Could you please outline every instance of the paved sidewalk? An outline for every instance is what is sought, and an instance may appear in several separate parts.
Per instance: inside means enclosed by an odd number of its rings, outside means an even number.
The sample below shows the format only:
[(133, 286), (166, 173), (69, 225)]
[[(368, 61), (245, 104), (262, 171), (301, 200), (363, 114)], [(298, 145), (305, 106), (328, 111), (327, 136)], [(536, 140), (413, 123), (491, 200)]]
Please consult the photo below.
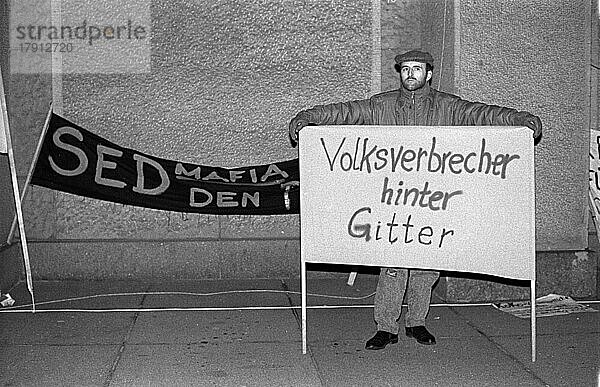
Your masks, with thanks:
[[(35, 282), (37, 313), (8, 313), (6, 308), (0, 309), (0, 385), (5, 386), (543, 386), (597, 386), (600, 354), (600, 312), (537, 318), (537, 362), (530, 363), (530, 321), (517, 318), (487, 306), (433, 306), (428, 319), (428, 327), (437, 336), (438, 345), (425, 347), (402, 335), (399, 342), (380, 351), (366, 351), (363, 344), (374, 334), (372, 307), (376, 276), (360, 275), (352, 288), (339, 279), (309, 279), (307, 292), (364, 299), (341, 299), (311, 296), (308, 302), (312, 307), (308, 312), (308, 354), (302, 355), (300, 296), (299, 280), (187, 281), (160, 284), (135, 282)], [(21, 304), (29, 302), (25, 285), (20, 285), (10, 293)], [(138, 308), (174, 308), (169, 311), (139, 311)], [(52, 303), (44, 302), (75, 297), (83, 299)], [(107, 313), (102, 309), (121, 309)], [(207, 309), (191, 311), (185, 308)]]

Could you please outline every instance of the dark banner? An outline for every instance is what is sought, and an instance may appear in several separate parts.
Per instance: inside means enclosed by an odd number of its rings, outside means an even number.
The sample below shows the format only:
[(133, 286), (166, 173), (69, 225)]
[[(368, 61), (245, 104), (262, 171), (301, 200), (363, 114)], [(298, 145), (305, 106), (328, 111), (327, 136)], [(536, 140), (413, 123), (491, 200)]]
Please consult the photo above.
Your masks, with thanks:
[(121, 147), (94, 134), (53, 113), (40, 151), (31, 182), (36, 185), (87, 197), (124, 204), (178, 212), (217, 214), (243, 214), (266, 215), (299, 213), (299, 168), (297, 159), (262, 165), (240, 167), (231, 169), (166, 160)]

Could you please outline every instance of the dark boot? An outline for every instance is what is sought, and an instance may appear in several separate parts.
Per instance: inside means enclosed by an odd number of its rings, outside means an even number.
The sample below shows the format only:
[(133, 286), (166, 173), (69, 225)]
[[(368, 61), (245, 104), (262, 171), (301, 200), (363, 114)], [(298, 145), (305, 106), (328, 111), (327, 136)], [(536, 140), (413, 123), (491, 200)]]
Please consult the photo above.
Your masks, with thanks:
[(398, 335), (394, 334), (384, 331), (377, 331), (374, 337), (367, 341), (365, 348), (369, 350), (377, 350), (385, 348), (389, 344), (393, 344), (398, 342)]
[(406, 336), (410, 337), (415, 338), (418, 343), (426, 345), (432, 345), (436, 344), (436, 340), (434, 336), (423, 326), (417, 326), (413, 327), (405, 327)]

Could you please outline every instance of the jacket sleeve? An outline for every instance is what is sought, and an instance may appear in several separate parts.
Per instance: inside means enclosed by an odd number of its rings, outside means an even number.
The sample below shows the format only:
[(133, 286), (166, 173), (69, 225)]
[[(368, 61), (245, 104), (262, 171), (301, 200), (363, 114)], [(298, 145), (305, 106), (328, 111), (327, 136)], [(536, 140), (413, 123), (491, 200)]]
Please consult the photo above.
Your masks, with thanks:
[(371, 103), (371, 100), (358, 100), (346, 102), (322, 105), (318, 105), (310, 109), (299, 112), (296, 118), (303, 119), (314, 125), (369, 125), (373, 123)]
[(517, 126), (522, 125), (522, 117), (530, 113), (525, 112), (521, 112), (514, 109), (493, 105), (489, 105), (476, 102), (471, 102), (458, 98), (453, 102), (452, 113), (453, 121), (454, 125), (477, 126), (493, 125), (504, 126)]

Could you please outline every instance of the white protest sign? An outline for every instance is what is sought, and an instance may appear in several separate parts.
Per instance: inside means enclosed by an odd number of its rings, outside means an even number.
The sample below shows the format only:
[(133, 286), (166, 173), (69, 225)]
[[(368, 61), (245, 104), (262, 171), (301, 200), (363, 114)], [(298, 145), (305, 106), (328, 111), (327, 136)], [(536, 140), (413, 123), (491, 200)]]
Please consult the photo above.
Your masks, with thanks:
[(533, 138), (530, 129), (519, 127), (491, 127), (321, 126), (304, 128), (300, 134), (301, 218), (301, 248), (303, 262), (401, 267), (480, 273), (516, 279), (535, 279), (535, 228)]
[[(5, 155), (8, 151), (7, 146), (7, 129), (5, 123), (6, 113), (3, 108), (4, 104), (0, 108), (0, 154), (4, 153)], [(4, 98), (3, 96), (0, 98)], [(1, 81), (1, 76), (0, 79)]]

